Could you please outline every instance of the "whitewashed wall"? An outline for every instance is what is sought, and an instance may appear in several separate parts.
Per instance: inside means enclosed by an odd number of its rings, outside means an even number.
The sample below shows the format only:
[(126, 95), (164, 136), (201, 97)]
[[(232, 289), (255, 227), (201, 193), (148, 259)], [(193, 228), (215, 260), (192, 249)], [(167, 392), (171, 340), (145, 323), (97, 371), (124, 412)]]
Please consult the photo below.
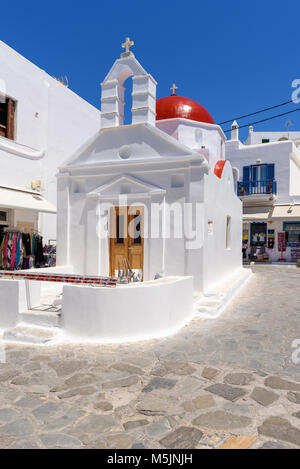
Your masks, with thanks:
[[(0, 91), (17, 101), (15, 143), (0, 138), (0, 185), (6, 185), (18, 187), (25, 189), (31, 189), (31, 181), (41, 179), (43, 193), (50, 202), (56, 205), (56, 174), (59, 165), (87, 139), (98, 131), (100, 127), (100, 112), (69, 89), (64, 86), (1, 41), (0, 42)], [(46, 238), (56, 239), (56, 217), (52, 215), (42, 215), (40, 219), (41, 230)], [(71, 84), (73, 77), (69, 77)], [(67, 70), (63, 71), (68, 74)]]

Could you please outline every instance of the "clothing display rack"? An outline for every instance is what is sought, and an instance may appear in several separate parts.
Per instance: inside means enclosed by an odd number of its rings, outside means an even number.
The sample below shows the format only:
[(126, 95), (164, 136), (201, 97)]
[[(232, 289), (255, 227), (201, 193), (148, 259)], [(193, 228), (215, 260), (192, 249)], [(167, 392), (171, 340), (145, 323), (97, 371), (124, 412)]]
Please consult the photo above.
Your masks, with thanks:
[(43, 238), (37, 230), (33, 230), (29, 233), (24, 233), (23, 229), (6, 227), (0, 234), (0, 269), (13, 271), (14, 270), (28, 269), (44, 265), (45, 261), (43, 249)]

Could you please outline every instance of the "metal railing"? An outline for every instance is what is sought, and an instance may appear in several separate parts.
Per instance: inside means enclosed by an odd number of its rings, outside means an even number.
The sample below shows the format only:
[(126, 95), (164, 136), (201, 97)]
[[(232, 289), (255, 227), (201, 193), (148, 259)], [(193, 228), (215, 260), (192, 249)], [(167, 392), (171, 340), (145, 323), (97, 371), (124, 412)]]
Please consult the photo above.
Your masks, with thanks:
[(246, 196), (260, 194), (268, 194), (272, 195), (277, 193), (277, 181), (275, 180), (265, 180), (261, 181), (239, 181), (237, 184), (237, 195), (240, 196)]

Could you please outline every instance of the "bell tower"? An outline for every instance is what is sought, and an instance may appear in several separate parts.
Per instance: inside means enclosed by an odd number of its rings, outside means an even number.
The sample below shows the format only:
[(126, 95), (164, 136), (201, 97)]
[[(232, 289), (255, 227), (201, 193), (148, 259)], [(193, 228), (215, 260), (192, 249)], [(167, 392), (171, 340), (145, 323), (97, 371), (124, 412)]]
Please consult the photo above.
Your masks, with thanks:
[(113, 65), (110, 71), (101, 84), (101, 128), (116, 127), (124, 125), (124, 94), (125, 90), (124, 83), (128, 77), (132, 76), (133, 83), (132, 92), (132, 124), (148, 123), (155, 126), (156, 116), (156, 82), (152, 76), (148, 74), (136, 59), (133, 53), (130, 49), (135, 43), (127, 37), (122, 46), (125, 50)]

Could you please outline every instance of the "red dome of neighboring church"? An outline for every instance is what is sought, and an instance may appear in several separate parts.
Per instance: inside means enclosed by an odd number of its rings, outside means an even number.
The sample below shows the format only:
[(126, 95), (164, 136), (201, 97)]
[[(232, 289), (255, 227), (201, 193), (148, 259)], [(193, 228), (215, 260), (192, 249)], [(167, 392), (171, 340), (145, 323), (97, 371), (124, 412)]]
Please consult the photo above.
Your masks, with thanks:
[(175, 118), (184, 118), (197, 121), (211, 124), (215, 124), (214, 120), (207, 110), (200, 104), (186, 97), (180, 96), (173, 94), (173, 95), (161, 98), (156, 101), (156, 120), (159, 120)]

